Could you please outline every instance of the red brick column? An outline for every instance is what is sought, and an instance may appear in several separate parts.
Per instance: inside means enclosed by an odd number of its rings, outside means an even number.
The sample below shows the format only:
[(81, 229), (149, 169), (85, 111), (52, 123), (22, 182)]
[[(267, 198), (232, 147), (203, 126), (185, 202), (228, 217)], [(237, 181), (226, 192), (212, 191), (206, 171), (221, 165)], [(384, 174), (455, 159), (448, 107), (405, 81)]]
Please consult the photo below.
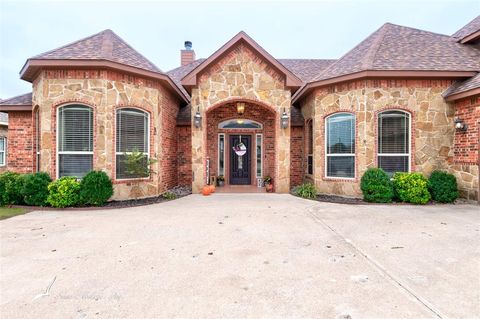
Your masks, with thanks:
[(7, 159), (8, 170), (20, 173), (30, 173), (34, 171), (34, 161), (33, 138), (33, 128), (32, 113), (29, 111), (18, 111), (14, 112), (9, 112), (8, 142)]

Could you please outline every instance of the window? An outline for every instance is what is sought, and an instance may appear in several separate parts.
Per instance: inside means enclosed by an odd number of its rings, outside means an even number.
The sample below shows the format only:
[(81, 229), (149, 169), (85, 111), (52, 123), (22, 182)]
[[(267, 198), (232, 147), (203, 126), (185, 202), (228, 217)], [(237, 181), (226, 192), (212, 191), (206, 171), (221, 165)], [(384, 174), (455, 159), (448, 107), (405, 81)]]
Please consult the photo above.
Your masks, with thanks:
[(38, 107), (35, 113), (35, 142), (36, 162), (36, 171), (39, 172), (40, 170), (40, 133), (41, 135), (40, 128), (40, 119), (39, 110)]
[(218, 147), (218, 157), (219, 155), (218, 162), (218, 175), (220, 176), (224, 176), (225, 174), (225, 134), (219, 134)]
[(149, 114), (143, 111), (131, 108), (117, 109), (116, 118), (116, 179), (139, 178), (149, 177), (147, 176), (140, 176), (127, 173), (124, 161), (125, 157), (125, 153), (136, 151), (144, 153), (145, 159), (145, 165), (147, 165), (147, 160), (149, 156), (149, 137)]
[(262, 168), (262, 158), (263, 154), (262, 149), (262, 134), (256, 134), (256, 176), (257, 178), (261, 178), (263, 177)]
[(307, 150), (307, 174), (312, 175), (313, 175), (313, 126), (313, 122), (311, 119), (308, 121), (307, 128), (307, 135), (308, 139)]
[(92, 169), (93, 165), (93, 112), (90, 107), (82, 105), (68, 105), (58, 108), (58, 134), (57, 138), (58, 148), (57, 159), (58, 165), (57, 169), (58, 177), (69, 176), (82, 177)]
[(354, 115), (347, 113), (338, 113), (328, 117), (326, 120), (326, 176), (336, 178), (355, 178), (355, 119)]
[(408, 172), (410, 168), (410, 114), (406, 112), (398, 110), (381, 112), (378, 117), (378, 166), (391, 175), (397, 172)]
[(7, 150), (6, 143), (6, 138), (4, 137), (0, 137), (0, 166), (5, 166), (6, 164), (6, 148)]
[(234, 119), (230, 120), (227, 120), (220, 123), (219, 124), (219, 128), (228, 129), (262, 129), (262, 124), (252, 120), (242, 119)]

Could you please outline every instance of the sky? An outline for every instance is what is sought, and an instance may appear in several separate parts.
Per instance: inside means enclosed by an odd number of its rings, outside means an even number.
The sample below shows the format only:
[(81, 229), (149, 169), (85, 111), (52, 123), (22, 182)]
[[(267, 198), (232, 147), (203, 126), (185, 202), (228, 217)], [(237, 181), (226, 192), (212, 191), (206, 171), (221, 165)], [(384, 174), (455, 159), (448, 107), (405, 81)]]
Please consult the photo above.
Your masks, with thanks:
[(19, 79), (19, 72), (28, 58), (107, 29), (112, 30), (162, 70), (167, 71), (179, 66), (181, 49), (185, 40), (192, 41), (197, 58), (207, 57), (240, 31), (245, 31), (275, 58), (339, 58), (386, 22), (397, 24), (450, 35), (480, 14), (480, 0), (392, 1), (247, 1), (108, 1), (104, 0), (88, 1), (18, 1), (0, 0), (0, 98), (4, 99), (31, 91), (31, 83)]

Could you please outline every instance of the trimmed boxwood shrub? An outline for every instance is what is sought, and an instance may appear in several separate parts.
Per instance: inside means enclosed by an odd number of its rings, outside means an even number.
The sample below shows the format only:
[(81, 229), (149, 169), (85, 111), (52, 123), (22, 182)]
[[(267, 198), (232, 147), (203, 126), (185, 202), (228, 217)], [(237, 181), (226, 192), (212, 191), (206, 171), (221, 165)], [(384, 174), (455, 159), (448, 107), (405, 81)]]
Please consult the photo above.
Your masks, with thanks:
[(445, 172), (439, 171), (434, 171), (429, 178), (428, 183), (428, 188), (434, 200), (443, 203), (451, 203), (455, 201), (459, 196), (456, 178), (454, 175)]
[(369, 168), (364, 174), (361, 179), (361, 183), (360, 187), (362, 191), (363, 195), (363, 199), (368, 202), (383, 203), (388, 203), (392, 202), (393, 194), (393, 186), (391, 181), (388, 175), (383, 169), (379, 168)]
[(316, 189), (314, 185), (310, 183), (305, 183), (299, 186), (295, 189), (295, 193), (296, 195), (306, 199), (315, 199), (317, 195), (317, 193)]
[(48, 174), (44, 172), (38, 172), (40, 173), (28, 174), (24, 176), (24, 182), (22, 186), (21, 194), (23, 197), (24, 202), (28, 205), (39, 206), (46, 206), (49, 193), (48, 187), (52, 180)]
[(394, 190), (399, 199), (404, 202), (416, 204), (426, 204), (431, 198), (427, 185), (427, 180), (422, 174), (418, 173), (395, 173), (393, 177), (393, 182)]
[(113, 188), (112, 183), (110, 179), (106, 173), (102, 171), (91, 171), (83, 177), (80, 183), (81, 187), (80, 192), (80, 202), (84, 205), (92, 205), (97, 206), (105, 204), (109, 198), (113, 195)]
[(24, 182), (24, 176), (20, 174), (12, 172), (6, 172), (0, 175), (0, 206), (9, 205), (19, 204), (23, 204), (23, 197), (21, 194), (22, 187)]
[(61, 208), (75, 206), (78, 204), (80, 199), (79, 194), (81, 188), (80, 184), (75, 177), (69, 177), (65, 176), (49, 184), (48, 188), (49, 192), (47, 199), (48, 202), (51, 206)]

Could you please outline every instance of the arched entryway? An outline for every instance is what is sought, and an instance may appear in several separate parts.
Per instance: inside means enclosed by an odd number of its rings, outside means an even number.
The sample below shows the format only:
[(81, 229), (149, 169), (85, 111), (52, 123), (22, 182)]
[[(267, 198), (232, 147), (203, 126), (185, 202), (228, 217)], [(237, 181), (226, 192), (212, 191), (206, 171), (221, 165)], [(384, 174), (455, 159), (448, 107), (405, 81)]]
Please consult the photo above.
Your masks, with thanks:
[(276, 112), (271, 108), (263, 104), (242, 100), (228, 102), (208, 108), (206, 114), (206, 158), (208, 165), (207, 173), (211, 177), (223, 176), (227, 185), (256, 185), (266, 176), (275, 177), (275, 167), (276, 145), (275, 141), (276, 127)]

